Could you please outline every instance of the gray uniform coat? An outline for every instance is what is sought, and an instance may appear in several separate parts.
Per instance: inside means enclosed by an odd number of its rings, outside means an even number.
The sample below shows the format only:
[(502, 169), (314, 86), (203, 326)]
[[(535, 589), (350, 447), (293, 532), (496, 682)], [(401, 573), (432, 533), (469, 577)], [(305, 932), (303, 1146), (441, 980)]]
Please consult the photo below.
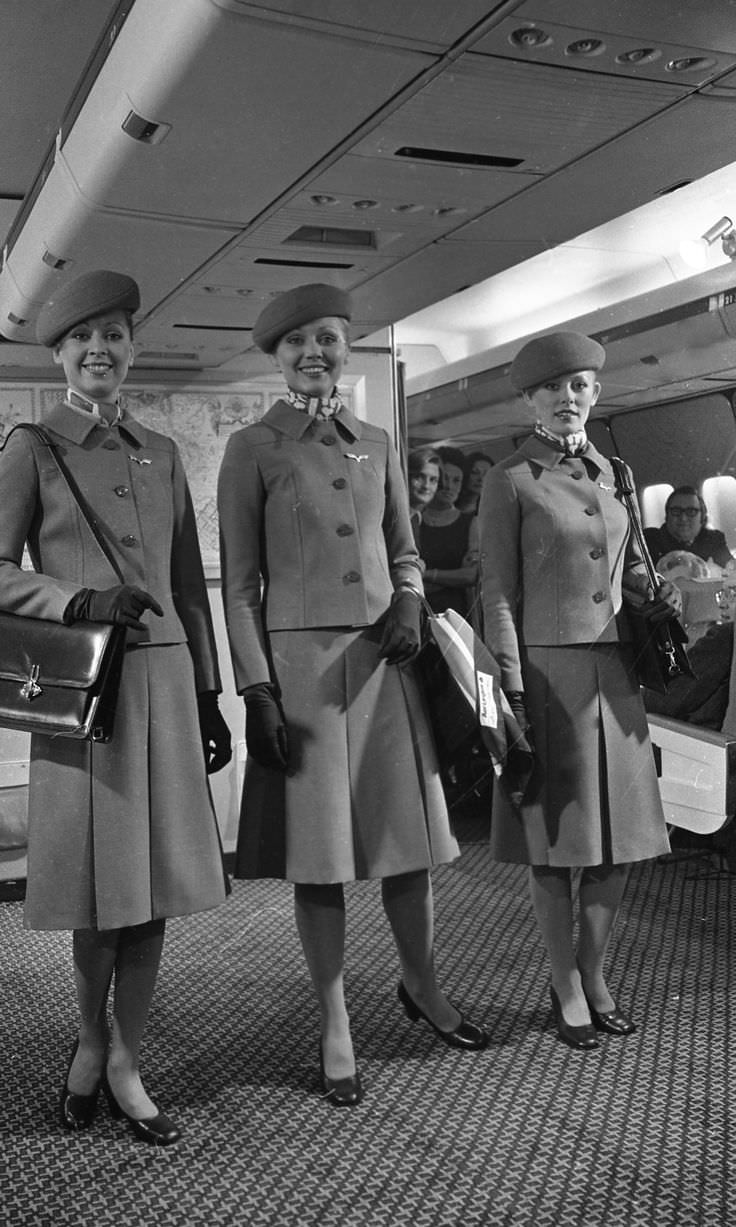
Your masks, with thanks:
[(666, 852), (668, 845), (642, 701), (620, 631), (623, 586), (642, 587), (643, 564), (630, 534), (627, 512), (618, 495), (610, 463), (590, 445), (584, 457), (569, 458), (533, 436), (487, 474), (479, 506), (482, 596), (485, 640), (501, 666), (504, 689), (525, 692), (537, 754), (535, 772), (518, 816), (500, 798), (493, 803), (492, 842), (498, 859), (555, 865), (588, 865), (625, 862)]
[[(212, 906), (226, 897), (219, 838), (207, 785), (197, 719), (196, 692), (221, 689), (214, 640), (192, 505), (175, 443), (127, 417), (111, 429), (94, 416), (64, 404), (53, 408), (44, 421), (100, 528), (127, 582), (149, 590), (164, 609), (164, 617), (144, 614), (145, 631), (129, 633), (115, 733), (109, 746), (36, 736), (32, 738), (26, 923), (37, 928), (115, 928)], [(0, 609), (60, 622), (70, 598), (82, 588), (107, 589), (120, 582), (83, 519), (50, 454), (25, 431), (12, 432), (0, 459)], [(35, 570), (23, 570), (20, 565), (26, 540)]]

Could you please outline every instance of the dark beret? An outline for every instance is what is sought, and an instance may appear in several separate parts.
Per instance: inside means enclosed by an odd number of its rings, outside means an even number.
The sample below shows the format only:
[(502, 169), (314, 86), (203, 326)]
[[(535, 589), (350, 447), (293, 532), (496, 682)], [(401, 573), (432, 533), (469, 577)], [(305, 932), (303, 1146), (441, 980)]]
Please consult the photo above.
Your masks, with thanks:
[(605, 360), (605, 350), (597, 341), (583, 334), (569, 331), (560, 331), (535, 338), (525, 344), (513, 360), (509, 372), (509, 378), (514, 390), (521, 392), (536, 387), (548, 380), (570, 372), (588, 370), (598, 371), (603, 367)]
[(94, 270), (60, 286), (43, 307), (38, 318), (36, 332), (39, 343), (52, 348), (70, 328), (88, 318), (118, 310), (134, 313), (141, 306), (138, 284), (128, 275), (108, 270)]
[(291, 329), (316, 319), (331, 316), (350, 320), (352, 311), (350, 294), (337, 286), (318, 283), (312, 283), (296, 287), (277, 296), (260, 313), (253, 328), (253, 341), (263, 352), (272, 353), (283, 335)]

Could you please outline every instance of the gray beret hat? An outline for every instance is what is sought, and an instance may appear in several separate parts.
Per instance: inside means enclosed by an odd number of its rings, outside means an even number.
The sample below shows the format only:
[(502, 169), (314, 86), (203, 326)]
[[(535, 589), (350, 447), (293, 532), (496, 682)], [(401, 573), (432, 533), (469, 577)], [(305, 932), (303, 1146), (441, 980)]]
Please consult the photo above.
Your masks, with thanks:
[(260, 313), (253, 328), (253, 341), (263, 351), (269, 354), (273, 352), (282, 336), (291, 329), (316, 319), (330, 316), (343, 318), (350, 321), (352, 312), (350, 293), (338, 287), (320, 283), (312, 283), (296, 287), (277, 296)]
[(62, 285), (58, 289), (42, 308), (37, 321), (36, 332), (39, 343), (52, 348), (70, 328), (88, 318), (118, 310), (134, 313), (140, 307), (140, 297), (138, 285), (130, 276), (109, 270), (94, 270)]
[(560, 331), (535, 338), (524, 345), (514, 359), (509, 370), (509, 379), (517, 393), (536, 387), (548, 380), (569, 372), (589, 370), (599, 371), (603, 366), (605, 361), (605, 350), (597, 341), (583, 334), (570, 331)]

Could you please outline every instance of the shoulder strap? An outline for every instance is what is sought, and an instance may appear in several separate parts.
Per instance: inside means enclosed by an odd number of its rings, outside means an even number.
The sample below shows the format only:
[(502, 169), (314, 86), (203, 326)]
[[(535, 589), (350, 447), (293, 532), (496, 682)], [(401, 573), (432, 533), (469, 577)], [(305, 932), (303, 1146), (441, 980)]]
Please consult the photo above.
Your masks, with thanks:
[[(125, 582), (121, 569), (104, 538), (100, 529), (80, 491), (76, 482), (63, 463), (56, 447), (44, 428), (35, 423), (20, 423), (12, 429), (28, 431), (34, 435), (48, 450), (79, 508), (80, 512), (93, 535), (99, 547), (110, 564), (121, 583)], [(9, 438), (13, 431), (11, 430), (5, 441)]]
[(630, 522), (645, 565), (650, 583), (655, 592), (660, 584), (644, 535), (629, 468), (621, 458), (614, 456), (609, 459), (613, 469), (616, 487), (621, 495), (629, 516)]

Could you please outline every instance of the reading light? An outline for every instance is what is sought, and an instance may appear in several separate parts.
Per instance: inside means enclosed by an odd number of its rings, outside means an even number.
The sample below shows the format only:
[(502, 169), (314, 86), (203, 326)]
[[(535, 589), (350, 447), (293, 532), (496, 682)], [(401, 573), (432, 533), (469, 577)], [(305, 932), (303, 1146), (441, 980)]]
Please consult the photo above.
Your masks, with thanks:
[(732, 220), (727, 216), (723, 216), (706, 230), (700, 238), (695, 240), (685, 240), (681, 245), (680, 252), (683, 259), (690, 266), (696, 268), (705, 268), (708, 263), (709, 254), (716, 241), (720, 239), (723, 252), (731, 260), (736, 259), (736, 232)]

